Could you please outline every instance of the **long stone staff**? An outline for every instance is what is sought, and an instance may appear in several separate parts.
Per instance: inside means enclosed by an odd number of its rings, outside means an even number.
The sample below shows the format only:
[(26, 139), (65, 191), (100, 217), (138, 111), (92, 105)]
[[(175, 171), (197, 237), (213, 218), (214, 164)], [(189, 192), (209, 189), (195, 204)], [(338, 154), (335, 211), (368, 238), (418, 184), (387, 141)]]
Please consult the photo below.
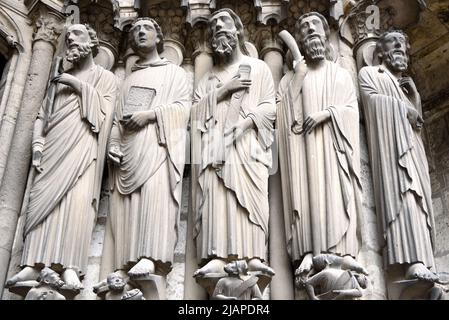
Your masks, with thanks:
[[(305, 133), (306, 155), (307, 163), (308, 181), (309, 191), (308, 189), (309, 201), (308, 210), (310, 210), (311, 222), (312, 241), (313, 255), (315, 256), (321, 253), (321, 236), (320, 213), (320, 208), (316, 205), (320, 203), (319, 200), (320, 195), (319, 184), (317, 180), (318, 174), (317, 162), (318, 160), (316, 146), (315, 132), (311, 132), (310, 134)], [(279, 33), (279, 36), (291, 51), (294, 60), (293, 63), (293, 70), (295, 70), (295, 66), (299, 63), (301, 63), (303, 59), (296, 41), (293, 37), (287, 30), (284, 30)], [(303, 121), (303, 112), (302, 99), (300, 96), (299, 116), (297, 116), (294, 110), (290, 110), (293, 120), (302, 127)], [(296, 133), (294, 128), (292, 125), (292, 130)], [(301, 91), (301, 87), (297, 89)]]
[[(52, 81), (55, 76), (59, 75), (63, 60), (61, 56), (56, 56), (54, 60), (52, 65), (50, 74), (49, 83), (47, 87), (47, 92), (46, 96), (44, 100), (46, 113), (46, 116), (44, 120), (43, 129), (45, 133), (48, 122), (48, 119), (51, 115), (53, 111), (53, 107), (56, 93), (56, 88), (57, 84)], [(36, 168), (34, 168), (34, 164), (40, 163), (41, 158), (41, 154), (36, 158), (34, 154), (33, 155), (28, 177), (20, 214), (20, 217), (23, 217), (21, 223), (24, 223), (25, 216), (29, 201), (30, 194), (31, 188), (33, 184), (36, 173)]]

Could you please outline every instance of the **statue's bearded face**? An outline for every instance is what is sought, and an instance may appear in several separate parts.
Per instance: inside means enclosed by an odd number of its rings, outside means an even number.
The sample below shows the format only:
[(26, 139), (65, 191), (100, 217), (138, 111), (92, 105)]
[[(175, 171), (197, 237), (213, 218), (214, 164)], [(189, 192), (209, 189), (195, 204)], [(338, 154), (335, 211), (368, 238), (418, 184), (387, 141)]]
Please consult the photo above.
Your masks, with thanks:
[(59, 276), (56, 272), (52, 271), (53, 272), (49, 272), (44, 275), (42, 281), (46, 284), (56, 288), (60, 288), (65, 284), (64, 281), (61, 280)]
[(86, 27), (80, 24), (76, 24), (71, 26), (68, 30), (66, 36), (66, 43), (67, 47), (66, 56), (68, 61), (72, 63), (76, 63), (85, 58), (92, 52), (92, 45), (90, 37)]
[(396, 32), (392, 32), (385, 37), (382, 44), (383, 50), (383, 60), (387, 66), (395, 71), (403, 72), (407, 70), (408, 66), (409, 59), (407, 53), (407, 41), (404, 35), (400, 33)]
[(323, 24), (320, 18), (316, 16), (312, 15), (303, 19), (299, 26), (299, 35), (301, 47), (303, 48), (306, 59), (313, 61), (320, 60), (324, 60), (326, 56), (326, 35)]
[(107, 278), (107, 281), (109, 289), (115, 291), (119, 291), (123, 290), (126, 284), (124, 280), (120, 275), (114, 274)]
[(150, 52), (157, 49), (157, 45), (160, 40), (158, 37), (156, 28), (152, 22), (148, 20), (141, 20), (136, 22), (130, 30), (132, 35), (134, 44), (132, 48), (138, 52)]
[(224, 266), (224, 271), (230, 275), (238, 275), (239, 273), (238, 267), (235, 261)]
[(215, 53), (224, 58), (229, 57), (235, 49), (238, 44), (238, 33), (233, 18), (226, 12), (220, 12), (211, 18), (210, 25), (212, 36), (211, 46)]

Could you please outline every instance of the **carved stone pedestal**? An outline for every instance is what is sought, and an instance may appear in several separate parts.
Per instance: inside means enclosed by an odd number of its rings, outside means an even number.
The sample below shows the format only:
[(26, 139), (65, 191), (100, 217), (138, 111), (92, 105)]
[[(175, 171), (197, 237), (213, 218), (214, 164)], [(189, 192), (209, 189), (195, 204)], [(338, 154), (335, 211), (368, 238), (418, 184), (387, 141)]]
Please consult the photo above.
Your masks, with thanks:
[[(16, 283), (15, 285), (9, 288), (10, 292), (26, 298), (26, 297), (30, 290), (34, 288), (39, 285), (39, 282), (35, 280), (27, 280), (29, 281), (24, 281)], [(59, 293), (63, 295), (64, 296), (66, 300), (73, 300), (80, 292), (80, 290), (72, 290), (68, 289), (63, 286), (63, 287), (59, 289)]]
[[(220, 272), (209, 272), (203, 275), (198, 273), (195, 277), (196, 282), (206, 290), (211, 299), (219, 299), (240, 300), (247, 299), (241, 297), (252, 297), (248, 299), (262, 299), (262, 295), (265, 289), (271, 281), (272, 275), (266, 273), (261, 271), (247, 271), (247, 262), (243, 261), (234, 261), (226, 265), (223, 264), (222, 270), (216, 270)], [(244, 267), (236, 267), (239, 265)], [(257, 289), (253, 287), (257, 285)]]
[(141, 290), (145, 299), (148, 300), (166, 300), (166, 282), (165, 277), (153, 274), (138, 278), (133, 279), (133, 280)]

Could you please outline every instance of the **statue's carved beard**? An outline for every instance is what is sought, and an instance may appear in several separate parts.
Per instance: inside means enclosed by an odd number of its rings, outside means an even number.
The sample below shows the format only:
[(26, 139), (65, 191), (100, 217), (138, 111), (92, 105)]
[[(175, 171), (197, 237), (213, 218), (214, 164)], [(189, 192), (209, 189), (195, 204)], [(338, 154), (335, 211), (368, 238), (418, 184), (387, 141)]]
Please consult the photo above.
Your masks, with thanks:
[(92, 51), (92, 49), (89, 42), (80, 43), (82, 42), (75, 42), (77, 43), (72, 43), (69, 48), (66, 52), (66, 57), (68, 61), (72, 63), (76, 63), (88, 56)]
[(303, 47), (305, 51), (304, 53), (306, 57), (310, 60), (314, 61), (319, 60), (324, 60), (325, 58), (326, 47), (325, 46), (325, 40), (323, 37), (319, 36), (314, 36), (304, 39), (302, 47)]
[(124, 283), (120, 283), (116, 284), (114, 283), (112, 283), (108, 285), (109, 289), (113, 291), (120, 291), (124, 289), (125, 285)]
[(56, 279), (58, 280), (51, 280), (46, 283), (52, 287), (57, 289), (62, 287), (66, 283), (60, 279)]
[(396, 49), (392, 49), (387, 52), (384, 56), (384, 57), (386, 64), (390, 66), (393, 70), (398, 71), (406, 71), (408, 67), (408, 62), (409, 60), (406, 53), (404, 51)]
[(215, 34), (212, 40), (211, 44), (212, 48), (217, 55), (221, 58), (226, 58), (230, 57), (232, 53), (235, 49), (237, 45), (238, 41), (236, 34), (229, 32), (220, 32), (216, 34)]

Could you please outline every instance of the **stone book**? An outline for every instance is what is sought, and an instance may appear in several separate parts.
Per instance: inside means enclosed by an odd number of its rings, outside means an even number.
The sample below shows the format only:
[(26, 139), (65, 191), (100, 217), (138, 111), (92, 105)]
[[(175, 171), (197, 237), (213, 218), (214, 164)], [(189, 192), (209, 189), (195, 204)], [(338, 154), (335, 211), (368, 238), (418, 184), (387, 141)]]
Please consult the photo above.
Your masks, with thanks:
[(144, 87), (136, 86), (132, 86), (129, 91), (128, 97), (126, 102), (123, 108), (123, 115), (132, 114), (139, 111), (145, 111), (150, 109), (152, 105), (152, 102), (156, 94), (156, 90), (153, 88)]

